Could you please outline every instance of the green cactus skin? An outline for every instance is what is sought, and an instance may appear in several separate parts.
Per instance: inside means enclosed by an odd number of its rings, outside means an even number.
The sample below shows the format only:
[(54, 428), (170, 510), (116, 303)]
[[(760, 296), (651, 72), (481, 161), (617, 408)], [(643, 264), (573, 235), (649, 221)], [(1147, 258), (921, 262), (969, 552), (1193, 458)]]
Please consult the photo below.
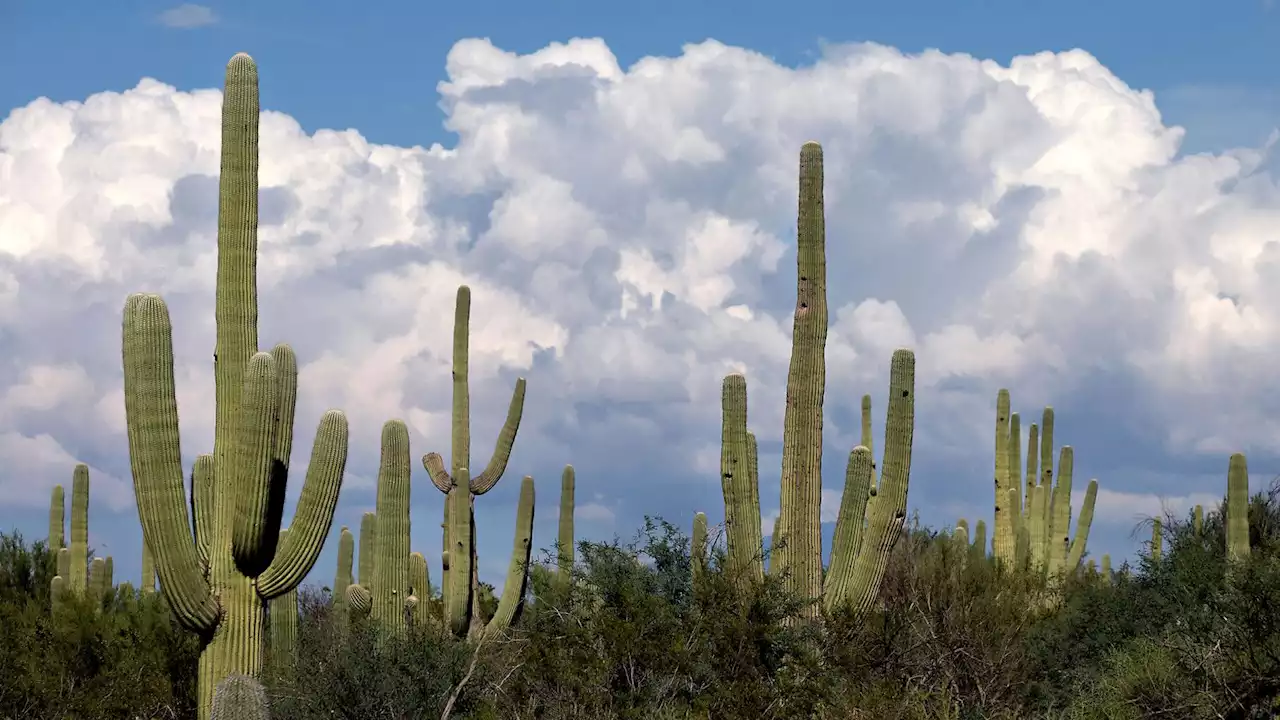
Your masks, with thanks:
[(64, 528), (65, 504), (65, 496), (63, 486), (59, 484), (52, 487), (49, 517), (48, 548), (51, 552), (56, 553), (65, 546)]
[(52, 612), (58, 612), (62, 606), (67, 597), (68, 592), (66, 578), (60, 575), (57, 575), (50, 580), (50, 603)]
[(443, 590), (444, 607), (447, 631), (459, 637), (468, 632), (471, 626), (473, 614), (479, 611), (478, 605), (472, 601), (477, 598), (478, 589), (471, 584), (471, 566), (474, 560), (474, 527), (471, 516), (470, 474), (468, 468), (459, 468), (453, 475), (453, 487), (446, 497), (448, 525), (446, 534), (449, 539), (447, 585)]
[(1197, 504), (1193, 510), (1192, 527), (1193, 525), (1193, 533), (1196, 537), (1200, 537), (1202, 535), (1203, 527), (1203, 505)]
[(89, 470), (86, 464), (77, 464), (74, 469), (72, 487), (70, 544), (71, 558), (71, 574), (67, 579), (69, 592), (82, 595), (86, 591), (88, 566), (88, 516), (89, 494)]
[[(445, 591), (445, 606), (449, 619), (447, 626), (456, 634), (479, 631), (478, 592), (479, 586), (474, 539), (474, 498), (491, 490), (504, 475), (522, 416), (526, 385), (524, 377), (517, 379), (504, 425), (499, 433), (492, 456), (484, 471), (464, 485), (455, 482), (461, 469), (470, 469), (469, 360), (469, 323), (471, 299), (470, 287), (459, 286), (456, 297), (453, 342), (453, 389), (451, 471), (447, 470), (439, 453), (429, 453), (423, 457), (423, 464), (436, 488), (447, 496), (459, 488), (467, 495), (467, 512), (465, 518), (452, 517), (456, 503), (446, 499), (444, 526), (444, 548), (454, 548), (457, 544), (450, 533), (454, 528), (466, 533), (468, 538), (458, 541), (468, 547), (471, 554), (466, 560), (453, 555), (442, 573), (442, 586), (453, 589), (457, 585), (447, 576), (458, 569), (469, 574), (469, 588), (461, 606), (453, 601), (459, 599)], [(465, 617), (466, 624), (459, 627), (458, 620)]]
[(1163, 544), (1162, 537), (1162, 521), (1158, 518), (1153, 518), (1152, 533), (1150, 547), (1150, 556), (1153, 561), (1159, 562), (1162, 557), (1162, 548)]
[(1110, 583), (1112, 580), (1111, 559), (1109, 554), (1103, 554), (1101, 562), (1101, 572), (1105, 582)]
[(211, 720), (270, 720), (269, 708), (265, 691), (262, 685), (254, 678), (239, 674), (233, 674), (220, 681), (212, 699)]
[(219, 190), (215, 368), (215, 435), (212, 459), (197, 460), (191, 501), (196, 521), (193, 529), (185, 493), (174, 382), (172, 332), (168, 310), (159, 295), (131, 294), (124, 307), (123, 346), (126, 415), (134, 488), (146, 545), (153, 550), (162, 592), (179, 623), (206, 640), (199, 663), (198, 720), (209, 720), (215, 686), (231, 673), (258, 676), (266, 647), (265, 624), (267, 603), (295, 588), (312, 567), (330, 528), (346, 462), (348, 431), (346, 418), (338, 411), (326, 412), (317, 429), (312, 458), (287, 541), (278, 544), (283, 495), (288, 473), (296, 395), (297, 363), (289, 346), (279, 345), (269, 353), (257, 352), (257, 247), (258, 87), (256, 66), (248, 55), (238, 54), (228, 63), (222, 113), (222, 155)]
[(1249, 556), (1250, 550), (1248, 515), (1248, 473), (1246, 457), (1240, 453), (1234, 453), (1229, 460), (1226, 511), (1226, 541), (1228, 558), (1234, 561), (1239, 561)]
[(1031, 490), (1031, 511), (1028, 519), (1031, 560), (1032, 566), (1042, 570), (1046, 544), (1045, 519), (1048, 492), (1043, 485), (1036, 484)]
[(298, 627), (298, 605), (297, 590), (293, 589), (269, 602), (270, 655), (272, 667), (279, 671), (284, 671), (293, 666), (296, 650)]
[[(875, 471), (870, 449), (855, 448), (850, 457), (840, 515), (837, 519), (835, 545), (823, 599), (828, 610), (846, 606), (858, 615), (869, 611), (875, 603), (891, 551), (900, 536), (905, 521), (914, 427), (915, 356), (911, 350), (898, 349), (892, 355), (883, 458), (879, 483), (874, 493), (867, 492), (865, 519), (856, 513), (857, 499), (845, 504), (849, 494), (861, 495), (861, 477), (869, 482)], [(838, 564), (836, 553), (843, 532), (848, 532), (850, 538)], [(850, 562), (846, 558), (850, 551), (857, 553), (849, 568), (841, 566)], [(854, 539), (858, 525), (864, 525), (860, 539)]]
[(969, 544), (969, 526), (966, 519), (960, 518), (956, 523), (952, 534), (957, 543), (962, 543), (967, 548)]
[(495, 612), (484, 628), (484, 639), (491, 640), (504, 634), (518, 618), (523, 609), (528, 580), (528, 572), (531, 549), (535, 508), (535, 489), (533, 477), (525, 476), (522, 481), (517, 510), (516, 528), (510, 562), (502, 593)]
[(982, 559), (986, 557), (987, 540), (988, 534), (985, 520), (979, 519), (976, 523), (973, 529), (973, 541), (971, 545), (972, 554), (977, 559)]
[(722, 421), (721, 476), (725, 515), (728, 569), (734, 581), (744, 592), (763, 580), (764, 574), (758, 488), (758, 484), (752, 476), (750, 457), (753, 449), (748, 441), (747, 418), (747, 381), (741, 374), (731, 374), (724, 378), (722, 384)]
[(405, 602), (409, 594), (410, 518), (410, 455), (408, 431), (403, 421), (391, 420), (383, 425), (381, 439), (381, 456), (378, 479), (372, 588), (373, 604), (371, 616), (376, 625), (388, 632), (403, 633), (405, 629)]
[(1034, 488), (1037, 484), (1038, 468), (1039, 428), (1037, 424), (1031, 423), (1028, 429), (1025, 485), (1025, 496), (1023, 512), (1024, 526), (1028, 526), (1028, 533), (1030, 537), (1030, 529), (1031, 519), (1035, 511), (1035, 503), (1033, 499)]
[(823, 599), (828, 610), (834, 609), (836, 605), (847, 601), (854, 580), (853, 574), (866, 530), (865, 520), (868, 502), (872, 494), (873, 460), (872, 451), (859, 445), (850, 452), (846, 467), (846, 476), (833, 541), (831, 561), (825, 580)]
[(346, 586), (346, 604), (351, 615), (358, 617), (363, 617), (369, 614), (372, 608), (372, 596), (370, 590), (373, 584), (375, 555), (374, 549), (377, 519), (375, 513), (367, 512), (362, 515), (357, 568), (359, 577)]
[(331, 605), (333, 618), (339, 634), (345, 634), (349, 624), (349, 604), (347, 600), (347, 588), (354, 583), (353, 570), (354, 548), (354, 537), (347, 526), (341, 526), (339, 534), (337, 565), (331, 592)]
[(1009, 458), (1010, 490), (1013, 494), (1013, 504), (1014, 512), (1013, 522), (1015, 537), (1015, 551), (1016, 553), (1017, 537), (1021, 533), (1024, 522), (1023, 496), (1024, 480), (1022, 473), (1021, 433), (1021, 420), (1018, 412), (1010, 412), (1008, 452)]
[(1098, 483), (1097, 479), (1091, 479), (1087, 488), (1081, 513), (1077, 521), (1074, 539), (1070, 540), (1070, 547), (1065, 566), (1064, 572), (1069, 573), (1075, 572), (1085, 554), (1098, 490)]
[(431, 593), (428, 565), (424, 555), (418, 552), (412, 552), (409, 558), (409, 568), (410, 590), (422, 600), (429, 598)]
[(99, 557), (92, 560), (89, 565), (86, 589), (86, 596), (94, 602), (96, 608), (100, 609), (107, 590), (107, 572), (105, 559)]
[[(783, 578), (787, 589), (800, 596), (816, 599), (822, 596), (822, 561), (820, 523), (822, 464), (823, 405), (826, 378), (825, 351), (828, 329), (825, 242), (823, 151), (817, 142), (806, 142), (800, 152), (797, 227), (797, 297), (793, 328), (793, 345), (787, 381), (781, 484), (782, 560)], [(816, 618), (821, 608), (809, 603), (802, 612), (803, 618)]]
[(58, 550), (56, 557), (57, 574), (65, 579), (69, 577), (71, 564), (70, 561), (70, 552), (69, 548), (64, 547)]
[(994, 520), (995, 530), (992, 542), (992, 551), (997, 561), (1007, 564), (1013, 564), (1016, 547), (1016, 528), (1011, 516), (1020, 510), (1013, 506), (1008, 491), (1014, 483), (1010, 463), (1009, 446), (1011, 442), (1010, 413), (1010, 392), (1003, 388), (998, 391), (995, 434), (995, 470), (994, 485), (995, 507)]
[(707, 556), (707, 531), (708, 527), (706, 514), (702, 512), (697, 512), (694, 517), (693, 529), (691, 539), (691, 570), (695, 580), (703, 576), (706, 570)]
[(562, 473), (561, 489), (558, 522), (557, 551), (557, 581), (566, 587), (570, 580), (575, 559), (575, 529), (574, 524), (575, 506), (576, 474), (572, 465), (566, 465)]
[(1060, 449), (1057, 484), (1053, 487), (1050, 499), (1051, 510), (1050, 523), (1050, 545), (1047, 550), (1049, 572), (1055, 576), (1063, 572), (1069, 547), (1069, 525), (1071, 517), (1071, 500), (1070, 495), (1073, 477), (1073, 465), (1074, 459), (1073, 448), (1065, 446)]

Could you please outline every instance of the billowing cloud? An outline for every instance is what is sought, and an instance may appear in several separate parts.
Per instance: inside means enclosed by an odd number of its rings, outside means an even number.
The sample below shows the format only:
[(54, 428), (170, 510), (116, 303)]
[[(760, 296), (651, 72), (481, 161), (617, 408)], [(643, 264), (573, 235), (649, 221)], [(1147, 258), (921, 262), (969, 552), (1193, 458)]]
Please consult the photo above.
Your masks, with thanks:
[[(795, 270), (797, 150), (809, 138), (824, 143), (830, 315), (827, 400), (827, 487), (838, 491), (863, 392), (873, 393), (880, 431), (891, 350), (912, 345), (918, 356), (917, 429), (911, 500), (929, 522), (951, 522), (957, 510), (989, 514), (994, 390), (1006, 385), (1029, 422), (1047, 402), (1058, 407), (1058, 441), (1077, 447), (1077, 484), (1100, 477), (1098, 525), (1107, 523), (1113, 498), (1221, 494), (1228, 451), (1251, 450), (1255, 472), (1266, 472), (1280, 429), (1280, 377), (1271, 370), (1280, 335), (1280, 199), (1273, 146), (1181, 156), (1182, 129), (1164, 125), (1153, 93), (1129, 87), (1086, 52), (1044, 53), (999, 63), (933, 52), (913, 56), (873, 44), (830, 47), (814, 65), (789, 69), (760, 54), (710, 41), (622, 68), (603, 41), (576, 40), (519, 56), (480, 40), (463, 40), (450, 51), (440, 97), (456, 147), (404, 148), (370, 144), (357, 131), (305, 133), (291, 117), (266, 110), (261, 120), (261, 345), (291, 341), (302, 363), (296, 467), (303, 467), (316, 420), (327, 406), (343, 407), (352, 421), (351, 477), (337, 523), (358, 526), (358, 510), (372, 506), (379, 426), (391, 416), (408, 421), (415, 453), (449, 449), (452, 308), (457, 285), (471, 285), (472, 465), (486, 463), (516, 376), (528, 377), (527, 409), (509, 474), (540, 478), (538, 535), (551, 543), (559, 467), (577, 466), (582, 536), (628, 535), (646, 513), (687, 524), (696, 508), (718, 517), (719, 379), (732, 370), (749, 376), (752, 427), (760, 438), (763, 511), (776, 507)], [(160, 291), (174, 314), (184, 454), (211, 448), (213, 313), (220, 92), (179, 90), (146, 78), (131, 90), (63, 104), (41, 99), (9, 113), (0, 130), (0, 464), (22, 474), (0, 480), (7, 522), (27, 517), (80, 458), (109, 478), (128, 478), (120, 385), (119, 309), (130, 290)], [(519, 484), (510, 477), (477, 503), (486, 572), (502, 573)], [(415, 482), (414, 545), (438, 558), (440, 495), (420, 476)], [(128, 505), (128, 485), (108, 483), (106, 511)]]
[(180, 29), (189, 29), (217, 24), (218, 18), (211, 8), (198, 4), (186, 3), (162, 11), (158, 16), (159, 22), (168, 27)]

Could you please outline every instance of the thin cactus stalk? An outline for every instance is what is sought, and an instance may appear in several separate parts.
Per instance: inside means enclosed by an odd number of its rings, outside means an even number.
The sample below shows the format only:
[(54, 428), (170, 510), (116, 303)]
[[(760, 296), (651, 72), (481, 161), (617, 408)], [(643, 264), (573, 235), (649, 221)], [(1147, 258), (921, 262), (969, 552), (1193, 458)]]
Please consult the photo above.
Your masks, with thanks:
[(471, 626), (473, 613), (478, 613), (479, 609), (472, 601), (477, 598), (478, 590), (471, 585), (471, 566), (475, 556), (473, 548), (474, 535), (471, 514), (470, 474), (468, 468), (458, 468), (452, 476), (453, 487), (446, 496), (449, 546), (447, 585), (443, 590), (446, 630), (456, 636), (465, 635)]
[(1011, 442), (1010, 413), (1010, 392), (1003, 388), (998, 390), (995, 433), (995, 465), (994, 488), (995, 501), (994, 514), (995, 530), (992, 543), (993, 554), (998, 561), (1011, 566), (1015, 559), (1016, 545), (1016, 526), (1011, 517), (1021, 510), (1012, 505), (1012, 498), (1009, 491), (1013, 485), (1021, 483), (1013, 480), (1010, 464), (1009, 446)]
[[(479, 585), (474, 538), (474, 498), (491, 490), (504, 474), (518, 430), (523, 410), (526, 383), (523, 378), (517, 379), (504, 425), (500, 431), (491, 457), (483, 472), (470, 478), (469, 325), (471, 297), (470, 288), (464, 285), (457, 290), (453, 339), (453, 392), (451, 470), (447, 470), (441, 456), (434, 452), (423, 456), (423, 464), (436, 488), (447, 496), (458, 490), (467, 496), (466, 518), (457, 518), (452, 513), (461, 504), (445, 499), (444, 546), (451, 553), (441, 577), (445, 588), (459, 587), (449, 575), (460, 570), (468, 575), (466, 598), (446, 593), (445, 606), (449, 620), (445, 625), (456, 634), (479, 631), (478, 618)], [(470, 554), (465, 560), (454, 553), (459, 544), (467, 546)], [(462, 469), (468, 469), (469, 481), (464, 485), (456, 481)], [(466, 538), (454, 538), (454, 530), (466, 533)]]
[(87, 582), (87, 597), (93, 602), (96, 609), (100, 609), (105, 597), (109, 584), (106, 562), (105, 558), (97, 557), (92, 560), (89, 566)]
[(517, 510), (516, 525), (510, 562), (502, 593), (493, 616), (484, 627), (484, 639), (492, 639), (502, 635), (517, 621), (523, 609), (527, 587), (535, 507), (535, 489), (533, 477), (525, 476), (522, 481)]
[(752, 477), (750, 457), (754, 449), (748, 440), (747, 419), (747, 381), (741, 374), (732, 374), (725, 377), (722, 383), (722, 420), (721, 475), (725, 514), (728, 570), (735, 583), (744, 592), (762, 580), (764, 576), (761, 519), (758, 497), (758, 481)]
[(1204, 515), (1202, 505), (1198, 504), (1193, 509), (1192, 525), (1194, 536), (1198, 537), (1202, 536)]
[(408, 430), (403, 421), (391, 420), (383, 425), (381, 439), (381, 457), (378, 478), (372, 588), (373, 603), (371, 615), (373, 622), (387, 633), (403, 633), (405, 629), (405, 603), (409, 595), (410, 517), (410, 456)]
[(1229, 461), (1226, 512), (1226, 542), (1228, 559), (1239, 561), (1250, 556), (1250, 543), (1248, 517), (1248, 473), (1246, 457), (1240, 453), (1232, 454)]
[(125, 302), (123, 330), (124, 390), (131, 465), (144, 542), (154, 551), (161, 590), (178, 622), (205, 640), (198, 671), (198, 720), (210, 719), (215, 687), (230, 674), (259, 675), (266, 647), (266, 604), (296, 588), (314, 564), (330, 527), (346, 463), (348, 424), (341, 412), (328, 411), (319, 422), (311, 460), (287, 541), (278, 542), (292, 445), (297, 375), (297, 360), (288, 345), (278, 345), (269, 353), (257, 352), (257, 285), (258, 87), (256, 66), (248, 55), (238, 54), (227, 66), (222, 116), (222, 156), (219, 190), (215, 368), (215, 433), (212, 456), (196, 461), (190, 511), (185, 493), (173, 365), (172, 329), (167, 307), (159, 295), (133, 294)]
[[(825, 352), (828, 330), (825, 240), (823, 150), (817, 142), (806, 142), (800, 152), (798, 213), (797, 218), (797, 298), (793, 326), (793, 344), (787, 382), (781, 482), (782, 566), (785, 587), (796, 595), (817, 600), (822, 596), (823, 578), (820, 521), (821, 514), (823, 411), (826, 373)], [(808, 603), (800, 613), (811, 620), (819, 615), (819, 606)]]
[(86, 591), (89, 560), (88, 555), (89, 470), (86, 464), (76, 464), (73, 474), (71, 512), (70, 552), (71, 569), (68, 579), (68, 589), (74, 594), (82, 594)]
[(706, 513), (697, 512), (694, 517), (693, 529), (691, 539), (691, 570), (695, 580), (705, 575), (707, 560), (707, 532), (708, 526)]
[(1070, 541), (1070, 548), (1064, 569), (1065, 573), (1073, 573), (1080, 565), (1081, 559), (1085, 556), (1098, 490), (1098, 483), (1097, 479), (1091, 479), (1087, 488), (1081, 513), (1077, 520), (1075, 535)]
[(979, 519), (975, 524), (973, 530), (973, 541), (971, 547), (972, 555), (977, 559), (982, 559), (986, 557), (988, 532), (985, 520)]
[(1163, 543), (1162, 534), (1162, 521), (1158, 518), (1153, 518), (1152, 533), (1150, 544), (1150, 556), (1153, 561), (1158, 562), (1162, 559), (1162, 554)]
[(570, 581), (575, 559), (575, 533), (574, 524), (576, 477), (573, 465), (566, 465), (562, 473), (562, 477), (558, 524), (557, 549), (557, 572), (558, 582), (567, 587)]
[(1034, 488), (1037, 484), (1038, 471), (1039, 427), (1036, 423), (1031, 423), (1028, 429), (1027, 446), (1027, 456), (1025, 462), (1025, 491), (1023, 513), (1024, 526), (1030, 526), (1032, 517), (1036, 511), (1033, 499)]
[(1101, 562), (1101, 572), (1105, 581), (1109, 583), (1112, 581), (1111, 559), (1109, 554), (1103, 554)]
[(354, 537), (347, 526), (341, 526), (339, 537), (337, 567), (331, 593), (333, 614), (340, 633), (345, 633), (349, 619), (349, 604), (347, 598), (347, 587), (354, 584), (352, 572), (354, 549)]
[(270, 720), (269, 707), (265, 691), (261, 683), (252, 677), (233, 673), (218, 684), (212, 701), (211, 720)]
[(52, 489), (49, 515), (48, 548), (50, 552), (56, 553), (65, 546), (64, 528), (65, 516), (65, 497), (63, 485), (57, 484)]

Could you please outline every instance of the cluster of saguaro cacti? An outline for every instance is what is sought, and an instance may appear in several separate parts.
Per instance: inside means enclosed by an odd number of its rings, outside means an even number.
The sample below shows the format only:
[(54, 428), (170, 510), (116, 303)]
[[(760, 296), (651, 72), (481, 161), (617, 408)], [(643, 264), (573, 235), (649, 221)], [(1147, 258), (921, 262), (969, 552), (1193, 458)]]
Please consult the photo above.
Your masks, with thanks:
[(1025, 483), (1022, 473), (1020, 417), (1012, 412), (1009, 391), (1003, 388), (998, 392), (995, 444), (995, 531), (992, 541), (992, 551), (997, 560), (1009, 567), (1029, 566), (1047, 571), (1053, 577), (1076, 572), (1085, 553), (1099, 483), (1094, 479), (1089, 482), (1074, 538), (1070, 536), (1072, 480), (1074, 455), (1072, 446), (1063, 446), (1060, 451), (1056, 485), (1053, 458), (1054, 411), (1052, 407), (1044, 408), (1041, 425), (1031, 424), (1028, 434)]
[(90, 479), (88, 465), (78, 463), (73, 470), (70, 545), (66, 545), (64, 532), (65, 492), (62, 485), (57, 485), (52, 489), (49, 516), (48, 544), (57, 561), (56, 574), (51, 582), (50, 591), (51, 602), (55, 605), (70, 594), (101, 600), (114, 589), (112, 557), (96, 558), (90, 563), (88, 556), (88, 515)]
[(166, 303), (155, 294), (133, 294), (125, 301), (122, 333), (126, 419), (134, 489), (145, 542), (154, 554), (161, 590), (178, 622), (205, 640), (199, 663), (198, 704), (200, 720), (209, 720), (215, 686), (230, 674), (259, 675), (267, 645), (265, 630), (268, 603), (293, 591), (311, 569), (328, 533), (342, 482), (348, 446), (348, 422), (340, 411), (325, 412), (316, 432), (313, 452), (289, 535), (280, 537), (284, 492), (289, 470), (296, 400), (297, 362), (288, 345), (277, 345), (270, 353), (258, 352), (257, 261), (259, 100), (257, 70), (250, 56), (238, 54), (228, 63), (223, 101), (217, 247), (215, 378), (216, 403), (213, 453), (196, 459), (188, 513), (175, 392), (172, 328)]
[[(456, 295), (452, 356), (453, 396), (451, 438), (451, 467), (447, 470), (440, 454), (433, 452), (423, 456), (423, 464), (434, 486), (446, 496), (443, 527), (443, 548), (441, 584), (446, 628), (455, 635), (477, 635), (481, 629), (479, 607), (479, 585), (475, 544), (474, 511), (475, 497), (491, 490), (504, 475), (521, 420), (525, 394), (525, 379), (517, 379), (505, 422), (499, 433), (493, 453), (483, 472), (473, 478), (470, 473), (469, 328), (471, 296), (468, 286), (460, 286)], [(524, 524), (524, 516), (518, 516), (517, 525)]]
[[(769, 572), (780, 576), (793, 592), (822, 602), (827, 609), (846, 606), (860, 612), (869, 609), (876, 598), (890, 552), (904, 525), (914, 423), (914, 354), (908, 350), (897, 350), (892, 358), (882, 477), (877, 482), (870, 430), (870, 397), (864, 398), (863, 442), (850, 453), (830, 564), (824, 581), (820, 527), (823, 411), (826, 371), (824, 354), (828, 328), (822, 148), (810, 141), (800, 151), (797, 235), (797, 296), (784, 425), (780, 512), (774, 527)], [(725, 505), (728, 568), (743, 586), (756, 582), (764, 573), (756, 439), (747, 428), (747, 385), (744, 376), (732, 374), (722, 384), (722, 487)], [(706, 516), (698, 515), (694, 531), (694, 571), (700, 573), (705, 562)], [(805, 617), (816, 617), (822, 609), (815, 602), (804, 609)]]

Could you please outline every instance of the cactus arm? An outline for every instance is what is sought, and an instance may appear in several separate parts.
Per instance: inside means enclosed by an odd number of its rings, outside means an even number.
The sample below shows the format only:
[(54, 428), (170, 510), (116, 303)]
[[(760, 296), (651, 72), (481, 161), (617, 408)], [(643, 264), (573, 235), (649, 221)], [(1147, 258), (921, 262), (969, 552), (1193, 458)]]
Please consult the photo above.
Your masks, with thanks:
[(273, 459), (287, 470), (289, 468), (293, 441), (293, 432), (296, 414), (298, 370), (296, 354), (288, 344), (280, 343), (273, 347), (270, 354), (274, 362), (276, 379), (278, 412), (274, 437)]
[(1048, 566), (1051, 573), (1063, 574), (1070, 543), (1071, 493), (1073, 474), (1074, 455), (1072, 446), (1063, 446), (1059, 453), (1058, 476), (1057, 484), (1053, 487), (1051, 496), (1050, 535), (1050, 543), (1047, 549), (1049, 556)]
[(1033, 499), (1034, 489), (1037, 484), (1038, 470), (1039, 426), (1035, 423), (1030, 423), (1028, 431), (1025, 488), (1025, 496), (1023, 512), (1025, 525), (1029, 525), (1034, 508), (1034, 503)]
[(194, 520), (193, 535), (197, 553), (204, 568), (208, 568), (210, 560), (209, 551), (214, 534), (216, 501), (214, 493), (214, 456), (210, 454), (200, 454), (194, 461), (191, 477), (191, 513)]
[(59, 484), (52, 487), (49, 517), (48, 545), (51, 552), (57, 553), (65, 544), (64, 528), (65, 504), (65, 493), (63, 485)]
[(896, 544), (905, 520), (914, 430), (915, 356), (911, 350), (899, 349), (892, 356), (883, 460), (878, 491), (852, 575), (849, 603), (856, 613), (863, 613), (871, 609), (877, 597), (892, 548)]
[(1200, 537), (1202, 535), (1203, 527), (1203, 505), (1197, 504), (1194, 508), (1192, 521), (1193, 533), (1196, 537)]
[(423, 456), (423, 464), (433, 485), (442, 493), (448, 493), (452, 485), (452, 481), (447, 469), (445, 467), (443, 459), (438, 453), (432, 452)]
[(535, 503), (535, 491), (533, 477), (525, 476), (522, 481), (517, 512), (516, 529), (508, 572), (496, 611), (485, 627), (484, 634), (485, 638), (493, 638), (505, 632), (518, 618), (523, 608), (527, 587), (529, 562), (531, 550)]
[(373, 576), (374, 550), (373, 546), (376, 529), (376, 513), (367, 512), (362, 515), (360, 531), (357, 569), (358, 575), (356, 583), (367, 587), (373, 582)]
[(505, 472), (521, 421), (526, 389), (526, 382), (524, 378), (518, 378), (515, 385), (506, 418), (495, 443), (495, 448), (487, 465), (481, 474), (472, 478), (471, 485), (471, 492), (476, 495), (485, 494), (499, 481)]
[(867, 502), (870, 496), (874, 462), (869, 448), (860, 446), (854, 448), (848, 458), (845, 482), (833, 540), (831, 561), (824, 586), (823, 598), (826, 608), (830, 611), (848, 601), (853, 571), (862, 542), (865, 526)]
[(1085, 553), (1095, 507), (1098, 488), (1098, 483), (1096, 479), (1092, 479), (1088, 485), (1081, 513), (1077, 520), (1075, 536), (1071, 543), (1070, 550), (1065, 570), (1067, 574), (1074, 573)]
[(1152, 535), (1150, 546), (1150, 556), (1152, 560), (1157, 562), (1161, 560), (1163, 544), (1162, 539), (1162, 521), (1158, 518), (1153, 518)]
[(245, 372), (240, 414), (236, 422), (236, 450), (232, 464), (217, 464), (219, 476), (224, 468), (230, 469), (229, 483), (223, 490), (233, 493), (234, 513), (232, 528), (232, 554), (238, 569), (247, 577), (257, 577), (268, 567), (276, 551), (280, 530), (280, 515), (274, 506), (280, 489), (280, 469), (274, 455), (278, 412), (278, 382), (274, 358), (268, 353), (257, 353), (252, 358)]
[(167, 307), (159, 296), (136, 294), (127, 299), (124, 312), (123, 335), (124, 382), (129, 449), (138, 510), (146, 544), (154, 550), (160, 583), (178, 622), (190, 631), (207, 632), (215, 626), (221, 611), (204, 578), (202, 564), (191, 538), (180, 451), (177, 406), (174, 387), (172, 331)]
[(347, 602), (352, 612), (359, 615), (366, 615), (370, 613), (372, 608), (372, 596), (369, 590), (361, 585), (353, 584), (346, 587), (346, 596)]
[(315, 565), (331, 528), (346, 465), (349, 436), (348, 422), (342, 411), (330, 410), (323, 415), (317, 430), (305, 481), (291, 524), (291, 531), (281, 537), (281, 543), (269, 566), (257, 580), (258, 591), (267, 601), (296, 588)]
[(567, 465), (563, 468), (559, 512), (557, 545), (558, 573), (560, 581), (568, 583), (575, 559), (575, 535), (574, 522), (576, 475), (572, 465)]

